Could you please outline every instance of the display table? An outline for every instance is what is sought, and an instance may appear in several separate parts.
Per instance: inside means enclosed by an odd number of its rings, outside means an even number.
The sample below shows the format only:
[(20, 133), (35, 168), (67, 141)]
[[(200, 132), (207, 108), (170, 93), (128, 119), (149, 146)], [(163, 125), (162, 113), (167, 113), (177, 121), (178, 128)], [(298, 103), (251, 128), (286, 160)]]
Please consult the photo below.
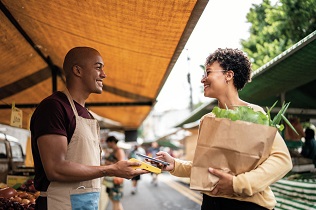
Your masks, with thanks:
[(288, 210), (292, 209), (299, 210), (316, 209), (316, 175), (312, 173), (308, 173), (306, 174), (293, 174), (290, 176), (280, 180), (272, 185), (271, 187), (276, 197), (277, 203), (275, 210), (279, 210), (281, 209)]

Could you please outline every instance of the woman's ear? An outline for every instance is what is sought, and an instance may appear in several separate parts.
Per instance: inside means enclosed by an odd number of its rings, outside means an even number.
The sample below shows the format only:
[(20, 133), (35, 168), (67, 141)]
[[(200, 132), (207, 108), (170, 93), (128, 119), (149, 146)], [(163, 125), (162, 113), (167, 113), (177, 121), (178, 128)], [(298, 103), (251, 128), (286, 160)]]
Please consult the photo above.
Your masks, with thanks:
[(233, 80), (234, 74), (235, 73), (231, 70), (230, 70), (226, 72), (226, 81), (228, 82), (232, 80)]

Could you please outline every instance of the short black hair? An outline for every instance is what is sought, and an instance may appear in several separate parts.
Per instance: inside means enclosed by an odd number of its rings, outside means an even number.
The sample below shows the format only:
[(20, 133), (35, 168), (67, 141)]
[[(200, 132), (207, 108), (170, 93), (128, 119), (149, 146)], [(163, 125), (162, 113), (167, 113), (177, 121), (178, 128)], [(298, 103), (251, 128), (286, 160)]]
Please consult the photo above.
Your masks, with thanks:
[(315, 133), (313, 129), (307, 128), (306, 127), (305, 134), (305, 139), (309, 140), (314, 138), (315, 137)]
[(109, 136), (106, 140), (106, 142), (113, 142), (117, 143), (118, 141), (118, 139), (117, 138), (113, 136)]
[(234, 49), (228, 48), (224, 49), (218, 48), (215, 52), (211, 53), (207, 58), (205, 64), (205, 66), (210, 65), (217, 61), (221, 67), (225, 70), (232, 70), (234, 73), (234, 86), (238, 89), (236, 90), (241, 90), (246, 84), (248, 82), (251, 80), (251, 74), (252, 70), (251, 67), (251, 63), (249, 59), (244, 52), (238, 49)]

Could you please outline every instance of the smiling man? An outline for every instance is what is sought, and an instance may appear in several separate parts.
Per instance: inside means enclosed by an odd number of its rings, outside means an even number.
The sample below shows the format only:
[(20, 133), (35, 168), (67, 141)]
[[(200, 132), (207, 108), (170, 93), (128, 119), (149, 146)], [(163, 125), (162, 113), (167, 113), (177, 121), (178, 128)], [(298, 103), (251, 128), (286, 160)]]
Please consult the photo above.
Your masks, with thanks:
[(66, 77), (66, 88), (63, 92), (57, 91), (42, 101), (37, 108), (34, 113), (31, 120), (31, 128), (32, 148), (35, 170), (34, 182), (36, 190), (41, 191), (41, 195), (36, 201), (36, 209), (46, 210), (45, 209), (63, 210), (74, 209), (84, 206), (88, 209), (98, 209), (100, 190), (100, 177), (107, 176), (116, 176), (125, 178), (129, 178), (148, 172), (141, 170), (134, 170), (131, 166), (137, 166), (141, 164), (127, 161), (120, 161), (114, 164), (106, 166), (100, 166), (99, 126), (97, 122), (85, 107), (85, 102), (91, 93), (102, 94), (103, 81), (106, 77), (103, 59), (98, 51), (89, 47), (75, 47), (69, 51), (65, 57), (63, 66)]

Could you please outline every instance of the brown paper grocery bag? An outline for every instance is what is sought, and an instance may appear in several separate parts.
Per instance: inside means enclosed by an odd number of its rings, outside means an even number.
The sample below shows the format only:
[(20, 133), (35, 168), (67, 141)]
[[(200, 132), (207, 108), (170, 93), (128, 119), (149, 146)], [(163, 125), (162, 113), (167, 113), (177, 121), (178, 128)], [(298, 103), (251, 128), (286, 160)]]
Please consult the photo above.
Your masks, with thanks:
[(228, 173), (235, 175), (249, 171), (255, 168), (265, 160), (269, 156), (274, 139), (276, 135), (277, 129), (273, 127), (241, 121), (232, 121), (228, 119), (211, 117), (206, 115), (201, 121), (199, 129), (199, 134), (191, 171), (190, 184), (190, 188), (194, 190), (205, 191), (211, 191), (218, 180), (218, 178), (207, 171), (209, 167), (220, 169)]

